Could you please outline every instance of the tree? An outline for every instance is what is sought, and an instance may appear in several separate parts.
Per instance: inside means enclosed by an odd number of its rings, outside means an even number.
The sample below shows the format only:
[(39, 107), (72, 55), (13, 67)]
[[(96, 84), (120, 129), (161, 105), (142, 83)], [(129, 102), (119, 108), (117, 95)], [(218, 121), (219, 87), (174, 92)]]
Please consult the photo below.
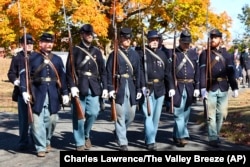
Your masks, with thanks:
[(242, 14), (239, 14), (238, 17), (240, 19), (241, 23), (243, 23), (245, 26), (245, 31), (247, 31), (243, 34), (242, 43), (248, 43), (249, 45), (250, 41), (250, 34), (249, 36), (250, 32), (250, 9), (249, 5), (246, 5), (242, 7)]
[[(105, 43), (109, 42), (113, 35), (112, 26), (112, 20), (114, 3), (115, 1), (115, 13), (118, 30), (121, 27), (127, 26), (132, 28), (135, 35), (141, 33), (142, 27), (145, 32), (149, 29), (154, 29), (158, 30), (162, 33), (172, 33), (175, 25), (178, 32), (187, 27), (191, 32), (193, 36), (193, 41), (196, 41), (201, 38), (206, 34), (206, 23), (209, 22), (210, 27), (216, 27), (226, 34), (226, 40), (230, 40), (230, 34), (227, 29), (231, 26), (231, 18), (224, 12), (218, 15), (212, 12), (209, 0), (125, 0), (64, 0), (66, 14), (71, 26), (73, 41), (75, 43), (79, 41), (78, 29), (84, 24), (89, 23), (94, 26), (94, 30), (100, 41), (100, 42)], [(0, 33), (2, 40), (0, 41), (0, 45), (8, 45), (10, 42), (17, 41), (22, 33), (22, 28), (19, 26), (20, 16), (21, 15), (22, 26), (26, 26), (27, 32), (31, 33), (36, 40), (43, 31), (53, 31), (55, 34), (57, 39), (55, 48), (59, 49), (67, 44), (61, 41), (62, 38), (67, 37), (67, 33), (63, 15), (63, 0), (0, 0), (0, 26)], [(18, 8), (18, 2), (20, 2), (20, 8)]]

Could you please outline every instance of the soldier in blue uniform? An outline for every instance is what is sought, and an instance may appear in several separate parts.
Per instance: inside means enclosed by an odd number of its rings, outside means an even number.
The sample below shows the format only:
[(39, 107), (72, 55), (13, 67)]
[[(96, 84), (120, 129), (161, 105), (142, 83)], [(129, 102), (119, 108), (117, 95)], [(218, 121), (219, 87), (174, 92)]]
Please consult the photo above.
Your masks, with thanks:
[[(200, 57), (200, 74), (201, 94), (203, 99), (207, 97), (207, 117), (208, 135), (209, 145), (215, 147), (219, 147), (220, 140), (219, 139), (220, 131), (222, 126), (223, 120), (225, 120), (228, 113), (228, 91), (230, 86), (233, 92), (233, 97), (238, 97), (238, 87), (234, 72), (234, 64), (232, 59), (229, 53), (219, 47), (222, 40), (222, 33), (218, 29), (214, 29), (210, 31), (210, 40), (211, 50), (209, 58), (207, 62), (207, 50), (203, 51)], [(208, 75), (206, 75), (206, 70), (208, 70)]]
[(72, 103), (73, 121), (73, 131), (74, 137), (76, 144), (76, 150), (79, 151), (89, 150), (92, 146), (90, 138), (90, 133), (93, 125), (96, 120), (100, 110), (100, 104), (99, 97), (102, 96), (102, 98), (108, 98), (107, 83), (105, 64), (102, 54), (99, 48), (95, 47), (92, 43), (94, 38), (94, 33), (93, 26), (89, 24), (84, 24), (80, 29), (80, 35), (82, 40), (79, 45), (74, 47), (73, 50), (72, 58), (75, 71), (74, 72), (77, 79), (77, 83), (74, 82), (72, 74), (72, 65), (69, 58), (67, 61), (67, 78), (69, 86), (71, 90), (71, 96), (74, 97), (76, 96), (80, 98), (81, 104), (85, 113), (85, 119), (78, 120), (77, 115), (75, 103)]
[(168, 95), (170, 98), (175, 94), (173, 78), (171, 67), (171, 62), (168, 61), (168, 59), (163, 51), (159, 49), (160, 36), (156, 30), (150, 30), (147, 35), (148, 42), (148, 46), (145, 46), (145, 50), (146, 58), (145, 55), (140, 55), (142, 60), (141, 65), (143, 68), (141, 76), (141, 84), (142, 90), (144, 97), (142, 108), (145, 118), (144, 122), (145, 140), (146, 145), (148, 150), (153, 151), (157, 151), (156, 138), (159, 121), (166, 92), (166, 84), (169, 90)]
[(108, 89), (109, 93), (109, 97), (115, 99), (115, 105), (117, 113), (117, 120), (115, 123), (115, 134), (121, 151), (128, 151), (128, 147), (127, 130), (129, 126), (132, 122), (134, 120), (137, 101), (142, 95), (140, 87), (140, 58), (137, 52), (131, 48), (131, 44), (132, 32), (130, 28), (122, 28), (120, 31), (120, 35), (118, 53), (117, 57), (118, 65), (118, 69), (116, 72), (118, 79), (118, 88), (116, 93), (114, 87), (112, 84), (112, 80), (113, 76), (112, 74), (113, 64), (114, 52), (111, 52), (107, 61), (106, 70), (107, 68)]
[[(29, 57), (29, 71), (31, 82), (29, 86), (31, 88), (32, 96), (32, 101), (33, 121), (31, 125), (34, 142), (38, 157), (44, 157), (51, 149), (51, 139), (56, 126), (56, 123), (58, 119), (58, 112), (61, 108), (61, 103), (60, 99), (62, 96), (62, 104), (68, 104), (69, 100), (67, 85), (66, 80), (66, 74), (63, 62), (61, 58), (51, 52), (53, 47), (54, 40), (54, 36), (50, 33), (44, 32), (40, 37), (39, 46), (41, 51), (37, 52), (33, 52)], [(24, 68), (20, 72), (20, 85), (22, 93), (23, 98), (26, 104), (31, 100), (31, 95), (27, 93), (26, 80), (26, 73)]]
[(175, 59), (175, 64), (173, 64), (175, 72), (176, 93), (173, 99), (174, 103), (174, 122), (173, 135), (173, 139), (177, 146), (184, 147), (188, 143), (186, 138), (189, 138), (189, 134), (187, 126), (189, 119), (191, 107), (194, 97), (198, 97), (200, 93), (199, 86), (199, 79), (200, 75), (199, 64), (199, 59), (198, 55), (195, 50), (189, 48), (192, 41), (190, 32), (186, 30), (181, 32), (178, 48), (176, 46), (175, 53), (173, 59)]
[[(20, 83), (20, 79), (19, 74), (20, 70), (24, 68), (25, 58), (24, 48), (25, 48), (24, 42), (25, 38), (23, 35), (20, 40), (20, 43), (23, 49), (23, 50), (17, 53), (17, 55), (12, 58), (9, 70), (7, 76), (8, 74), (9, 81), (13, 83), (14, 85), (17, 93), (13, 95), (15, 96), (13, 100), (17, 100), (18, 109), (18, 113), (19, 135), (20, 136), (19, 143), (19, 148), (20, 150), (24, 150), (28, 149), (29, 139), (29, 132), (28, 134), (29, 128), (27, 106), (22, 97), (22, 95), (19, 88)], [(33, 38), (30, 34), (26, 34), (26, 46), (27, 56), (29, 56), (33, 51), (34, 42)]]

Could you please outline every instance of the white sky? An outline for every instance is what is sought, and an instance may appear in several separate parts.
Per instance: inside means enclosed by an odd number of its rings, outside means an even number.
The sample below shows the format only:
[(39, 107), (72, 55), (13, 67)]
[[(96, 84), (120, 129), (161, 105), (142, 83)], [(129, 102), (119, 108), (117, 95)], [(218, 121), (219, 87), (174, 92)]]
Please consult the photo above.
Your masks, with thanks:
[(239, 22), (241, 21), (237, 18), (238, 14), (242, 14), (242, 10), (241, 8), (247, 4), (250, 6), (250, 0), (210, 0), (211, 4), (210, 10), (211, 9), (216, 13), (221, 13), (224, 11), (228, 12), (227, 13), (232, 19), (233, 20), (232, 25), (231, 33), (233, 38), (234, 39), (241, 36), (240, 35), (244, 32), (244, 27), (242, 23)]

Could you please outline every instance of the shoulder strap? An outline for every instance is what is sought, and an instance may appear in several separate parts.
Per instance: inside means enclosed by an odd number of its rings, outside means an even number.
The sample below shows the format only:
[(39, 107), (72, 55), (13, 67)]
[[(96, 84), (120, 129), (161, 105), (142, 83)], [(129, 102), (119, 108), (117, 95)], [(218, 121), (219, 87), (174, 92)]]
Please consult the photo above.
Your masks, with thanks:
[[(91, 54), (92, 53), (90, 53), (86, 50), (83, 48), (79, 46), (75, 46), (78, 48), (88, 55), (90, 59), (91, 58), (93, 60), (96, 66), (98, 74), (99, 76), (99, 71), (98, 66), (96, 61)], [(81, 66), (82, 66), (87, 63), (87, 61), (91, 60), (87, 58), (87, 55), (84, 60), (81, 64)]]
[(165, 64), (161, 58), (156, 54), (154, 52), (147, 48), (145, 48), (151, 55), (160, 61), (162, 62), (160, 63), (162, 63), (164, 68), (165, 68)]
[(126, 61), (129, 66), (131, 70), (133, 76), (133, 67), (130, 61), (126, 55), (125, 56), (124, 52), (119, 49), (118, 50), (119, 54), (120, 54), (125, 61)]

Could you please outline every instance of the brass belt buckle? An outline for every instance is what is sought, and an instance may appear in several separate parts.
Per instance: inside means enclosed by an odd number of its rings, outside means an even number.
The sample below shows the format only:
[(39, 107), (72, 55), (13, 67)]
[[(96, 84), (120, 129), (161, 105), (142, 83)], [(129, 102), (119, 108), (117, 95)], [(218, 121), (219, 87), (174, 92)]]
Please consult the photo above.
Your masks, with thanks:
[(85, 72), (84, 74), (88, 76), (92, 76), (92, 73), (90, 72)]
[(153, 81), (154, 83), (158, 83), (159, 81), (159, 79), (154, 79)]
[(45, 77), (44, 80), (46, 82), (50, 82), (51, 80), (51, 78), (49, 77)]

